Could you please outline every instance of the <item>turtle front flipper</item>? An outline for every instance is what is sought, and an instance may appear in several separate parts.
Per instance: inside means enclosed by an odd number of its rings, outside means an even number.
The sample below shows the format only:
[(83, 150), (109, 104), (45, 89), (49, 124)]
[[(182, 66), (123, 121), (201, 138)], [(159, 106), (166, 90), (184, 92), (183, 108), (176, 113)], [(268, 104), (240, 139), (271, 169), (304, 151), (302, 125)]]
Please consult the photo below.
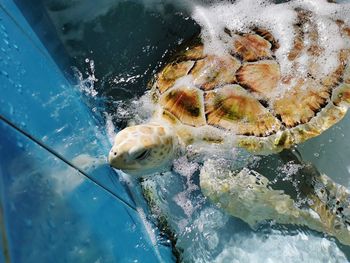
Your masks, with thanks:
[[(239, 218), (246, 222), (253, 228), (260, 222), (267, 220), (272, 220), (279, 224), (291, 224), (307, 226), (311, 229), (334, 236), (343, 244), (350, 245), (350, 210), (349, 200), (350, 194), (343, 186), (338, 185), (325, 175), (320, 175), (315, 168), (309, 165), (303, 164), (298, 172), (294, 176), (293, 185), (295, 193), (291, 195), (291, 189), (280, 189), (285, 183), (279, 184), (274, 180), (270, 180), (257, 171), (245, 168), (237, 172), (217, 161), (209, 160), (204, 163), (200, 173), (200, 184), (203, 194), (229, 214)], [(301, 197), (304, 202), (299, 202)]]

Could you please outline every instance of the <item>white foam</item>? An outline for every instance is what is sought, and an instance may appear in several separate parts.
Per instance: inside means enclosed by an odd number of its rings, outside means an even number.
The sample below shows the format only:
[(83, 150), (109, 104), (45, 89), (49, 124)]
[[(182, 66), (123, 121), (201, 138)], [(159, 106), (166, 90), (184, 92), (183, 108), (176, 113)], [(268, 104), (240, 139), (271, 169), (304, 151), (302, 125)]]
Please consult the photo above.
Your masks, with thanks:
[[(124, 120), (130, 122), (129, 125), (134, 125), (148, 122), (153, 115), (157, 107), (153, 102), (149, 92), (146, 92), (142, 97), (138, 98), (136, 97), (130, 100), (123, 100), (115, 101), (114, 103), (116, 106), (116, 111), (113, 115), (120, 121)], [(109, 125), (107, 128), (111, 128)]]
[[(174, 198), (174, 200), (179, 207), (181, 207), (187, 218), (190, 218), (192, 214), (195, 210), (196, 208), (190, 200), (189, 198), (192, 192), (196, 190), (198, 190), (198, 186), (193, 182), (193, 175), (199, 168), (199, 164), (195, 162), (189, 162), (186, 156), (182, 157), (181, 157), (173, 162), (174, 164), (174, 171), (175, 171), (185, 178), (186, 182), (186, 187), (184, 191), (178, 193)], [(179, 226), (180, 228), (183, 226)], [(183, 225), (182, 222), (181, 225)]]
[(102, 165), (106, 163), (106, 157), (103, 155), (95, 157), (85, 153), (77, 156), (72, 159), (72, 163), (76, 166), (85, 171), (88, 171), (94, 169), (98, 166)]
[(291, 176), (296, 174), (298, 171), (304, 167), (304, 165), (294, 163), (293, 161), (289, 161), (289, 162), (283, 165), (278, 168), (279, 172), (281, 172), (283, 175), (283, 177), (291, 177)]
[[(308, 72), (306, 69), (307, 63), (311, 61), (319, 65), (318, 76), (321, 78), (335, 69), (339, 62), (338, 57), (339, 51), (345, 47), (350, 47), (349, 41), (344, 40), (335, 21), (338, 19), (344, 20), (348, 25), (350, 21), (350, 3), (334, 4), (329, 3), (325, 0), (296, 0), (281, 4), (274, 4), (268, 1), (258, 0), (239, 0), (234, 3), (226, 2), (214, 3), (210, 5), (196, 4), (192, 10), (192, 17), (202, 26), (202, 37), (206, 53), (221, 55), (228, 52), (229, 47), (223, 33), (225, 28), (238, 32), (249, 32), (252, 27), (256, 27), (264, 28), (270, 31), (278, 41), (280, 45), (275, 54), (276, 58), (280, 65), (282, 76), (287, 76), (291, 74), (299, 76), (306, 77)], [(311, 11), (312, 15), (311, 19), (318, 31), (318, 44), (322, 51), (320, 55), (316, 57), (312, 57), (305, 52), (297, 59), (298, 66), (292, 74), (292, 62), (288, 60), (288, 55), (293, 46), (296, 32), (294, 26), (297, 20), (297, 14), (294, 8), (300, 8)], [(313, 44), (306, 41), (306, 46)], [(281, 88), (289, 88), (287, 87), (281, 85)]]
[(288, 263), (297, 262), (348, 262), (344, 253), (337, 247), (335, 243), (323, 238), (305, 235), (303, 232), (293, 236), (284, 236), (277, 232), (266, 236), (254, 234), (244, 239), (232, 238), (225, 248), (216, 258), (213, 262), (238, 262), (242, 263), (249, 262), (284, 262)]
[(289, 35), (293, 35), (293, 23), (296, 18), (295, 12), (289, 8), (285, 8), (285, 5), (272, 5), (268, 4), (264, 1), (249, 0), (241, 1), (236, 2), (235, 4), (229, 3), (221, 3), (210, 6), (197, 6), (193, 8), (192, 17), (202, 26), (202, 38), (204, 42), (206, 52), (210, 53), (221, 54), (226, 49), (225, 45), (221, 39), (224, 28), (239, 32), (248, 32), (252, 26), (260, 26), (271, 30), (281, 43), (281, 47), (278, 52), (281, 57), (288, 52), (293, 43), (293, 38)]
[[(83, 183), (84, 183), (84, 178), (80, 175), (78, 173), (74, 173), (71, 167), (66, 167), (54, 173), (48, 173), (49, 177), (51, 177), (55, 192), (60, 195), (64, 196), (71, 193)], [(74, 165), (87, 172), (96, 168), (97, 167), (106, 163), (106, 157), (102, 155), (97, 157), (86, 154), (81, 154), (70, 160)]]

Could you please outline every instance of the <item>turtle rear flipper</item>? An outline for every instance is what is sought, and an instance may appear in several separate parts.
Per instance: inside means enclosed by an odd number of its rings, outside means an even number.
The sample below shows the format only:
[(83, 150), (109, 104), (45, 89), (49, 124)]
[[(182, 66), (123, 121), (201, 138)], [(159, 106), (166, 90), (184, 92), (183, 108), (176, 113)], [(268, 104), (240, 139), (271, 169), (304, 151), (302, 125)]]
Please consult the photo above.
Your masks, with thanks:
[[(283, 189), (276, 189), (276, 183), (269, 180), (268, 178), (254, 170), (245, 168), (238, 172), (234, 172), (230, 167), (226, 167), (217, 161), (209, 160), (204, 163), (200, 173), (200, 184), (202, 192), (206, 196), (214, 203), (231, 215), (239, 218), (246, 222), (254, 229), (258, 223), (268, 220), (272, 220), (279, 224), (291, 224), (305, 226), (317, 231), (322, 232), (335, 237), (343, 244), (350, 245), (350, 208), (349, 204), (350, 194), (345, 187), (338, 185), (325, 175), (321, 175), (313, 166), (303, 164), (302, 167), (295, 176), (304, 178), (294, 178), (293, 182), (300, 182), (293, 185), (296, 193), (294, 196), (290, 195)], [(296, 196), (300, 197), (301, 194), (304, 201), (301, 205), (299, 200), (297, 200)]]

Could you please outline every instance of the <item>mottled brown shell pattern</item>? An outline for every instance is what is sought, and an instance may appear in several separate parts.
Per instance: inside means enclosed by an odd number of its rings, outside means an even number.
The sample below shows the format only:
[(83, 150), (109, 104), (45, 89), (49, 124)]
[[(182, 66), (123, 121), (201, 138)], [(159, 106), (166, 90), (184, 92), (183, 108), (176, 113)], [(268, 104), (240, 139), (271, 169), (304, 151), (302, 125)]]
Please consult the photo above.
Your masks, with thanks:
[[(247, 33), (239, 33), (225, 30), (232, 41), (230, 56), (205, 55), (201, 43), (192, 44), (179, 54), (157, 74), (153, 87), (153, 91), (156, 95), (157, 101), (167, 113), (172, 115), (183, 124), (195, 127), (210, 125), (227, 130), (239, 135), (263, 137), (307, 123), (331, 102), (333, 90), (345, 82), (344, 76), (350, 56), (350, 50), (342, 50), (339, 55), (339, 65), (333, 72), (321, 78), (314, 78), (320, 66), (313, 63), (312, 58), (307, 67), (309, 78), (303, 78), (293, 75), (293, 67), (290, 76), (281, 76), (280, 67), (274, 55), (279, 46), (278, 42), (269, 31), (261, 28), (255, 28)], [(298, 15), (301, 22), (295, 25), (295, 33), (294, 45), (287, 58), (297, 67), (297, 59), (302, 52), (307, 52), (311, 58), (316, 57), (321, 51), (317, 43), (318, 36), (317, 29), (313, 23), (309, 11), (299, 11)], [(271, 95), (278, 87), (279, 83), (290, 86), (287, 91), (277, 98), (271, 99)], [(345, 38), (350, 36), (350, 30), (342, 21), (338, 21), (339, 30), (343, 32)], [(348, 100), (350, 92), (347, 85), (339, 94)], [(304, 26), (312, 29), (305, 33)], [(331, 103), (337, 104), (337, 99)]]

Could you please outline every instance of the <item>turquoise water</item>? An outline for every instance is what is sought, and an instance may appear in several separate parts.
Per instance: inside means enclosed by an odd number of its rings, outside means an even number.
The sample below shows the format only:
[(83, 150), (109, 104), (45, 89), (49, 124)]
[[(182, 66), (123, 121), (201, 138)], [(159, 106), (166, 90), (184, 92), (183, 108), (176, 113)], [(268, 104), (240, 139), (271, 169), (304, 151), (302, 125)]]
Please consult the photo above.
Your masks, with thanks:
[[(73, 4), (69, 1), (45, 1), (48, 12), (69, 56), (78, 80), (78, 87), (86, 96), (86, 102), (100, 120), (100, 127), (108, 128), (112, 134), (125, 126), (129, 119), (141, 120), (147, 116), (147, 112), (140, 112), (138, 100), (145, 90), (148, 82), (156, 71), (165, 63), (166, 59), (177, 46), (199, 32), (200, 28), (190, 17), (181, 4), (172, 4), (166, 1), (101, 1), (98, 6), (92, 1), (77, 1)], [(350, 249), (332, 238), (303, 227), (283, 226), (269, 222), (259, 225), (254, 231), (243, 221), (227, 215), (219, 208), (209, 202), (201, 193), (198, 183), (198, 163), (183, 159), (177, 161), (173, 171), (144, 179), (141, 184), (151, 204), (153, 214), (148, 220), (157, 223), (166, 236), (165, 242), (171, 243), (178, 258), (185, 262), (348, 262), (350, 258)], [(350, 119), (349, 113), (343, 121), (320, 136), (297, 147), (304, 161), (309, 161), (320, 171), (325, 173), (335, 181), (350, 189), (349, 149), (346, 137), (350, 130)], [(263, 169), (273, 171), (277, 177), (286, 163), (277, 156), (270, 156), (257, 161)]]

